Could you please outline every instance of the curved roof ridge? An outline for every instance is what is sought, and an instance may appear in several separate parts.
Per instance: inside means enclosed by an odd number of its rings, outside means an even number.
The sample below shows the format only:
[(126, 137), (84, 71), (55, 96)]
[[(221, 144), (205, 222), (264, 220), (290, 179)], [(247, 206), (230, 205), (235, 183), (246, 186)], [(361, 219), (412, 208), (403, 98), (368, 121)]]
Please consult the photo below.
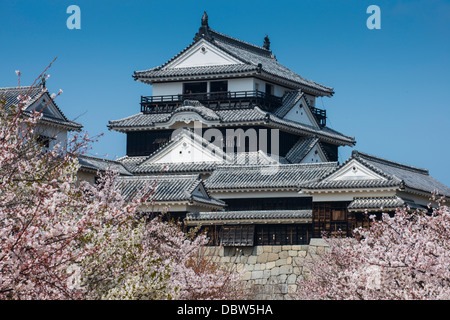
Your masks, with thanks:
[(429, 171), (425, 169), (412, 166), (404, 164), (390, 160), (382, 158), (355, 150), (352, 152), (352, 156), (358, 157), (371, 161), (377, 162), (381, 164), (385, 164), (391, 166), (395, 166), (395, 167), (403, 169), (412, 171), (426, 175), (429, 175)]
[(222, 40), (230, 42), (230, 44), (235, 44), (239, 46), (243, 46), (248, 49), (252, 49), (259, 53), (263, 54), (272, 58), (276, 60), (272, 53), (272, 51), (264, 48), (264, 47), (256, 45), (246, 41), (239, 39), (235, 38), (212, 29), (209, 29), (209, 32), (212, 33), (213, 40), (215, 40), (214, 35), (219, 36), (220, 40)]

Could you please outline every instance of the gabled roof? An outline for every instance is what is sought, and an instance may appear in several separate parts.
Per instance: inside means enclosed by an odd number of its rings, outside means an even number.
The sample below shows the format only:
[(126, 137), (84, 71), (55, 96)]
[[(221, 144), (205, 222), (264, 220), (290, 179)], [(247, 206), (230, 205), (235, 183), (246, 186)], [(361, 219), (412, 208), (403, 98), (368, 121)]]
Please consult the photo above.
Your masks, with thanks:
[[(395, 187), (402, 189), (407, 188), (412, 192), (418, 191), (424, 193), (430, 193), (436, 191), (443, 195), (450, 196), (450, 188), (430, 176), (428, 170), (423, 169), (399, 163), (357, 151), (353, 151), (351, 157), (334, 170), (323, 176), (315, 181), (304, 183), (301, 187), (305, 190), (323, 189), (362, 188), (372, 188)], [(368, 179), (329, 179), (339, 174), (351, 161), (354, 161), (375, 173), (379, 175), (379, 179), (374, 178)]]
[(309, 136), (316, 136), (325, 141), (340, 145), (354, 145), (356, 142), (354, 137), (348, 136), (327, 127), (316, 127), (287, 119), (283, 119), (272, 113), (264, 111), (256, 106), (250, 108), (238, 109), (213, 110), (202, 105), (198, 102), (190, 101), (185, 101), (185, 105), (167, 113), (139, 113), (122, 119), (109, 121), (108, 129), (121, 132), (150, 130), (164, 126), (170, 126), (179, 114), (183, 112), (188, 112), (198, 115), (203, 119), (202, 122), (208, 122), (214, 125), (263, 125), (297, 134)]
[[(136, 80), (148, 83), (166, 78), (202, 75), (213, 75), (236, 73), (244, 73), (267, 78), (276, 81), (280, 81), (291, 87), (300, 88), (315, 95), (326, 96), (330, 96), (334, 94), (333, 88), (325, 86), (310, 80), (308, 80), (279, 63), (268, 46), (258, 46), (229, 36), (211, 29), (207, 23), (202, 24), (192, 43), (168, 61), (160, 66), (151, 69), (140, 71), (135, 71), (133, 76)], [(186, 53), (200, 41), (204, 41), (241, 62), (232, 64), (178, 68), (170, 68), (170, 65)]]
[(95, 157), (83, 155), (78, 156), (78, 161), (80, 166), (80, 170), (95, 172), (99, 171), (104, 172), (109, 169), (115, 171), (121, 175), (132, 175), (124, 166), (121, 162), (117, 161), (111, 160)]
[(309, 137), (311, 138), (303, 139), (299, 139), (299, 140), (287, 153), (285, 157), (290, 163), (300, 163), (311, 150), (317, 145), (326, 157), (327, 157), (326, 153), (323, 149), (319, 141), (319, 138), (315, 137)]
[[(152, 176), (134, 176), (130, 177), (120, 176), (117, 179), (117, 186), (123, 196), (128, 200), (140, 193), (150, 194), (148, 201), (165, 203), (172, 202), (184, 202), (190, 204), (198, 203), (212, 207), (223, 207), (226, 205), (223, 201), (213, 198), (204, 187), (204, 184), (198, 175), (154, 175)], [(200, 188), (206, 192), (206, 196), (200, 195), (195, 191)], [(149, 190), (153, 187), (154, 191)]]
[(232, 211), (208, 212), (188, 213), (184, 221), (185, 225), (200, 225), (211, 224), (218, 225), (230, 223), (235, 224), (244, 224), (249, 223), (253, 224), (260, 223), (311, 223), (312, 219), (312, 209), (307, 209), (305, 210), (254, 210)]
[(291, 90), (293, 91), (288, 91), (283, 97), (282, 104), (280, 107), (273, 111), (273, 114), (277, 116), (278, 117), (283, 118), (292, 108), (304, 95), (304, 93), (300, 90)]
[(226, 191), (251, 189), (253, 190), (276, 189), (292, 189), (297, 190), (301, 184), (321, 177), (336, 169), (337, 162), (327, 162), (325, 163), (303, 164), (258, 165), (235, 165), (218, 167), (205, 182), (207, 188), (211, 191)]
[[(282, 157), (277, 157), (266, 153), (260, 150), (253, 152), (226, 153), (191, 130), (183, 128), (173, 139), (160, 147), (149, 156), (142, 156), (132, 157), (126, 156), (116, 160), (125, 166), (128, 170), (134, 174), (155, 174), (163, 172), (168, 174), (175, 173), (212, 173), (218, 167), (224, 165), (256, 165), (285, 164), (289, 163)], [(209, 154), (214, 151), (218, 161), (200, 161), (193, 159), (184, 158), (183, 162), (155, 162), (155, 159), (159, 159), (162, 153), (169, 151), (175, 144), (185, 138), (199, 147), (203, 149)]]
[[(45, 123), (63, 126), (69, 130), (74, 130), (79, 131), (82, 127), (82, 125), (76, 122), (67, 119), (67, 118), (62, 111), (51, 97), (47, 89), (47, 88), (39, 86), (23, 86), (19, 87), (8, 87), (0, 88), (0, 98), (6, 99), (4, 107), (7, 109), (13, 105), (17, 105), (19, 101), (19, 96), (27, 96), (30, 98), (26, 105), (26, 112), (32, 112), (36, 107), (36, 111), (42, 112), (42, 117), (40, 120)], [(55, 113), (50, 112), (50, 104), (43, 110), (38, 110), (39, 106), (35, 104), (45, 95), (46, 102), (51, 102), (51, 107), (55, 108)]]
[(355, 198), (348, 206), (349, 212), (379, 211), (393, 211), (400, 207), (408, 207), (411, 209), (427, 209), (422, 206), (417, 204), (412, 200), (407, 200), (396, 195), (389, 197), (375, 197)]

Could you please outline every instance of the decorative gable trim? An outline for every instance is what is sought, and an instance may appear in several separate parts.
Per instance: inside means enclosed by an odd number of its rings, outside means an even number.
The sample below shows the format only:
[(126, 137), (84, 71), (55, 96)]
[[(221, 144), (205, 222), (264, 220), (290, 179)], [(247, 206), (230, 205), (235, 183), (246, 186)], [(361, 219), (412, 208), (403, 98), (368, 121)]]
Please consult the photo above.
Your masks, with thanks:
[(308, 102), (304, 95), (301, 95), (299, 99), (295, 103), (285, 115), (283, 118), (289, 120), (312, 126), (318, 129), (321, 129), (316, 119), (312, 113)]
[(224, 65), (239, 64), (243, 64), (242, 62), (211, 43), (203, 39), (202, 39), (196, 43), (183, 53), (174, 60), (167, 64), (163, 69), (176, 68), (184, 68), (204, 66)]
[(345, 165), (334, 173), (327, 177), (323, 181), (346, 181), (353, 180), (351, 181), (360, 180), (387, 180), (387, 179), (374, 171), (365, 166), (354, 158)]
[(219, 148), (205, 139), (186, 129), (182, 129), (181, 133), (174, 138), (168, 143), (156, 151), (140, 164), (140, 166), (144, 166), (148, 164), (169, 163), (193, 163), (197, 162), (224, 163), (227, 161), (227, 157), (221, 148)]

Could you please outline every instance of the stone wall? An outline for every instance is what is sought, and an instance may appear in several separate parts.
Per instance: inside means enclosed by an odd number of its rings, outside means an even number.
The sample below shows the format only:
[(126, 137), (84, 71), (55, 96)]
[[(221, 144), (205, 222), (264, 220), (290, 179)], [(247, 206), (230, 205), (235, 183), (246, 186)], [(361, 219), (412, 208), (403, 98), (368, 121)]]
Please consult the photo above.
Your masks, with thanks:
[(320, 253), (326, 250), (327, 245), (323, 239), (316, 238), (311, 240), (309, 245), (283, 245), (244, 247), (209, 247), (209, 254), (217, 257), (219, 261), (225, 264), (231, 265), (236, 268), (238, 272), (243, 272), (243, 280), (246, 281), (251, 289), (251, 299), (263, 300), (270, 299), (291, 299), (291, 294), (297, 290), (297, 284), (308, 271), (304, 266), (304, 262), (313, 254)]

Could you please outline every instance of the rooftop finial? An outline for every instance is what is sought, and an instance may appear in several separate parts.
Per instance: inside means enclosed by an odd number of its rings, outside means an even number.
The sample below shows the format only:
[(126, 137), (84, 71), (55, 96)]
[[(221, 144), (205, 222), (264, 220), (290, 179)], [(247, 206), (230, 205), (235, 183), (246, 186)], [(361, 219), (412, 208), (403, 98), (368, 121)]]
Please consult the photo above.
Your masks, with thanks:
[(203, 27), (207, 27), (207, 28), (209, 27), (208, 22), (208, 16), (205, 10), (201, 20), (201, 24)]
[(267, 34), (264, 38), (264, 42), (263, 47), (265, 49), (270, 50), (270, 41), (268, 36)]
[(40, 85), (42, 88), (46, 88), (46, 83), (47, 75), (44, 73), (40, 78)]
[(194, 40), (199, 40), (197, 39), (203, 38), (209, 40), (212, 38), (209, 32), (208, 17), (208, 16), (205, 10), (201, 20), (201, 25), (198, 32), (194, 38)]

